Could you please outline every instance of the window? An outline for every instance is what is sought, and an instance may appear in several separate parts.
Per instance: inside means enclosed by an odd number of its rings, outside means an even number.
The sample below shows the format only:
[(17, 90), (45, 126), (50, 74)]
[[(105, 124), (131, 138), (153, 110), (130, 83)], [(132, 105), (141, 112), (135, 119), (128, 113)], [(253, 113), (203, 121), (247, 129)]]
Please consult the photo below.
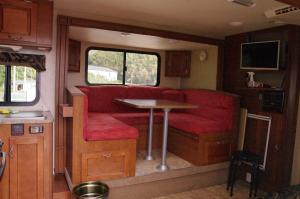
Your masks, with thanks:
[(15, 105), (31, 105), (35, 103), (38, 99), (38, 83), (39, 75), (36, 70), (30, 67), (10, 65), (0, 65), (0, 105), (4, 106)]
[(157, 86), (159, 83), (160, 57), (159, 54), (146, 52), (113, 49), (97, 48), (93, 47), (86, 50), (86, 80), (88, 84), (122, 84), (131, 85), (129, 84), (142, 85)]

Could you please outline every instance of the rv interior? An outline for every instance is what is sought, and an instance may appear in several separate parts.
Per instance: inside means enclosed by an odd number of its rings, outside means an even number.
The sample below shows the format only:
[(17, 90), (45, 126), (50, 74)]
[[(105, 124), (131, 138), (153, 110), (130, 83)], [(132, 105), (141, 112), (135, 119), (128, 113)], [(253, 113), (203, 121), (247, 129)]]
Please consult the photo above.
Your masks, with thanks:
[[(159, 1), (117, 0), (104, 1), (96, 0), (0, 0), (0, 187), (0, 199), (22, 199), (123, 198), (139, 199), (198, 198), (276, 198), (276, 192), (289, 190), (290, 196), (300, 194), (300, 119), (299, 115), (300, 55), (300, 4), (298, 0), (176, 0)], [(102, 185), (99, 189), (83, 189), (87, 182), (91, 186)]]

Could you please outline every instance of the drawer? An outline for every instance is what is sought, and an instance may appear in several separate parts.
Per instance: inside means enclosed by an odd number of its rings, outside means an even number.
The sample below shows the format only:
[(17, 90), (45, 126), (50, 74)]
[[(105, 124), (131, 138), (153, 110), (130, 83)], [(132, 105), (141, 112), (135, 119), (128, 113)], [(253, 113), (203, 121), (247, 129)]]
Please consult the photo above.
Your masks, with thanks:
[(82, 164), (81, 162), (82, 168), (82, 181), (88, 181), (99, 180), (112, 179), (124, 177), (129, 176), (129, 152), (124, 150), (119, 150), (115, 151), (106, 151), (90, 153), (83, 153), (82, 156)]
[(207, 163), (215, 163), (227, 161), (229, 160), (231, 154), (231, 150), (232, 144), (229, 140), (223, 140), (219, 141), (211, 141), (205, 142), (204, 147), (205, 152), (206, 156)]

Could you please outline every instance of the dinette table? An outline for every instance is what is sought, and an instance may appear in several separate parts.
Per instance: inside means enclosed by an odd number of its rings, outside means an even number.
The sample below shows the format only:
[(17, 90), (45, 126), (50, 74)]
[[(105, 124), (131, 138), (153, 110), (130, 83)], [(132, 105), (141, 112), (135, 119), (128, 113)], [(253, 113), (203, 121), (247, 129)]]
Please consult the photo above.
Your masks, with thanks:
[(169, 167), (166, 160), (167, 156), (167, 146), (168, 132), (168, 128), (169, 112), (173, 109), (185, 109), (198, 108), (198, 106), (196, 105), (186, 103), (167, 100), (155, 99), (115, 99), (116, 102), (129, 106), (139, 109), (149, 109), (149, 117), (148, 140), (148, 147), (147, 154), (145, 158), (147, 160), (153, 160), (152, 151), (152, 146), (153, 124), (153, 113), (154, 109), (162, 109), (164, 113), (163, 126), (163, 136), (161, 162), (157, 167), (157, 169), (161, 171), (165, 171), (169, 169)]

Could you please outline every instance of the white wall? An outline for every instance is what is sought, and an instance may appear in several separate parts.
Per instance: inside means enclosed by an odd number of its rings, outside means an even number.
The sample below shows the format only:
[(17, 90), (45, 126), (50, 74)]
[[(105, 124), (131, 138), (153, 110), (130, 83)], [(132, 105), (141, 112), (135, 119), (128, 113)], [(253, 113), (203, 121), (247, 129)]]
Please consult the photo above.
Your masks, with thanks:
[(81, 42), (81, 48), (80, 69), (80, 73), (70, 72), (68, 73), (67, 80), (68, 86), (85, 85), (86, 85), (85, 78), (85, 53), (87, 48), (92, 46), (97, 47), (104, 47), (122, 49), (137, 50), (149, 52), (155, 52), (160, 54), (161, 60), (161, 72), (160, 77), (161, 75), (160, 82), (160, 87), (177, 88), (181, 87), (180, 86), (180, 78), (172, 77), (165, 77), (165, 52), (163, 51), (157, 51), (149, 49), (122, 47), (124, 46), (118, 46), (102, 44), (98, 44), (86, 42)]
[(211, 89), (215, 90), (217, 85), (217, 78), (218, 56), (218, 47), (216, 46), (210, 46), (212, 47), (208, 47), (204, 50), (206, 50), (208, 54), (207, 60), (202, 62), (200, 61), (199, 56), (199, 50), (192, 51), (191, 68), (191, 73), (190, 78), (182, 78), (181, 81), (181, 88), (198, 88)]

